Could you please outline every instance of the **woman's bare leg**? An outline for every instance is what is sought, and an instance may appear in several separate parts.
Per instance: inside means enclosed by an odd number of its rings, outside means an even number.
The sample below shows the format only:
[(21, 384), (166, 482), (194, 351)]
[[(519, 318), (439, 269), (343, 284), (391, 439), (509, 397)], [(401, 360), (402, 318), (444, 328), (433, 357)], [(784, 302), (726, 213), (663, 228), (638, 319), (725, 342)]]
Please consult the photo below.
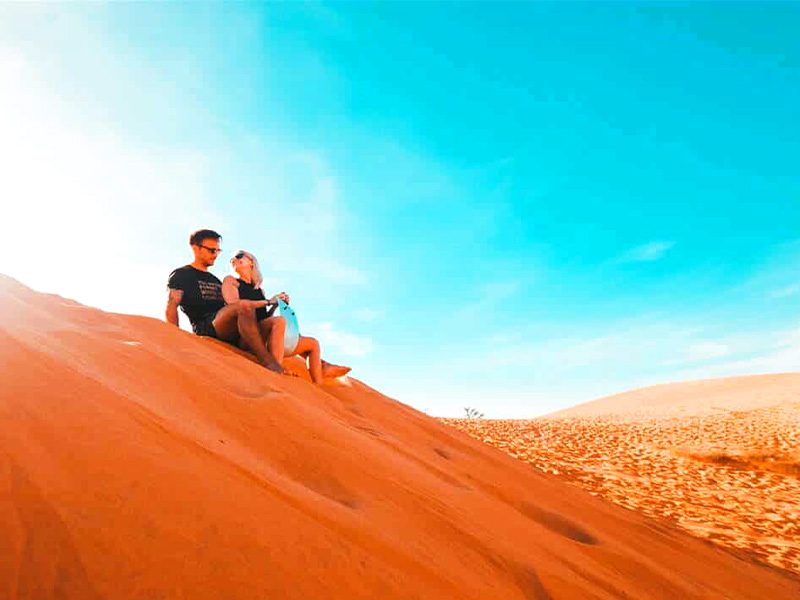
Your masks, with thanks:
[(319, 343), (315, 338), (304, 336), (300, 336), (297, 347), (293, 353), (302, 357), (307, 360), (307, 365), (313, 381), (318, 384), (325, 379), (339, 377), (349, 373), (352, 368), (333, 364), (321, 359), (321, 351)]
[(318, 384), (323, 381), (320, 346), (318, 341), (314, 338), (305, 336), (300, 336), (294, 354), (300, 355), (307, 359), (308, 368), (313, 382)]
[(332, 364), (322, 359), (322, 373), (324, 378), (336, 378), (345, 375), (351, 371), (350, 367)]

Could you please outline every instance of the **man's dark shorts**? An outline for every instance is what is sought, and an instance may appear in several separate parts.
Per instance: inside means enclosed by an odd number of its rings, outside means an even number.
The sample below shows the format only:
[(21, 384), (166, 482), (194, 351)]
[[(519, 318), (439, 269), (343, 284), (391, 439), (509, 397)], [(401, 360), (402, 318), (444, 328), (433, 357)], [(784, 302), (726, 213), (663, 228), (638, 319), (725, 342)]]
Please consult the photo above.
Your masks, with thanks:
[(216, 313), (213, 314), (205, 315), (201, 320), (193, 324), (193, 330), (196, 335), (201, 336), (210, 337), (218, 339), (218, 336), (213, 324), (213, 320), (216, 318)]

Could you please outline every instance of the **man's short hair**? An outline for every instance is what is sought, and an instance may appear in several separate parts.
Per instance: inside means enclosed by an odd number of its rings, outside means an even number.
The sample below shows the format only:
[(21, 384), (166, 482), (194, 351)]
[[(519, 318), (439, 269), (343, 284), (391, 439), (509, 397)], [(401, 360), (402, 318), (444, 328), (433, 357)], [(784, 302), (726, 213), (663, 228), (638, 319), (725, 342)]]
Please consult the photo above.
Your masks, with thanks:
[(221, 235), (214, 231), (209, 229), (201, 229), (196, 231), (191, 234), (189, 239), (190, 245), (202, 245), (203, 242), (208, 239), (219, 240), (221, 237)]

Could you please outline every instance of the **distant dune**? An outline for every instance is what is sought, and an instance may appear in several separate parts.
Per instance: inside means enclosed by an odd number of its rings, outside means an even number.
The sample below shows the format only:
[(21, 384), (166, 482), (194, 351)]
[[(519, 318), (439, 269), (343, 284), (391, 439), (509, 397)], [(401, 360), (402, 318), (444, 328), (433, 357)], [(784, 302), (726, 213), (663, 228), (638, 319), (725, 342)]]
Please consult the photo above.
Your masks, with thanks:
[(8, 278), (0, 281), (0, 598), (285, 600), (404, 599), (500, 600), (566, 598), (750, 598), (759, 600), (800, 597), (800, 580), (704, 542), (670, 526), (596, 498), (385, 396), (354, 379), (316, 387), (307, 381), (272, 374), (227, 345), (197, 337), (153, 319), (105, 313), (56, 296), (38, 294)]
[(800, 404), (800, 373), (757, 375), (675, 383), (653, 386), (610, 396), (592, 401), (547, 415), (554, 418), (603, 416), (610, 417), (704, 416), (736, 411), (745, 411)]
[(750, 553), (764, 561), (800, 574), (800, 373), (754, 376), (661, 385), (607, 397), (531, 421), (454, 420), (449, 423), (537, 467), (618, 504), (670, 522), (699, 537)]

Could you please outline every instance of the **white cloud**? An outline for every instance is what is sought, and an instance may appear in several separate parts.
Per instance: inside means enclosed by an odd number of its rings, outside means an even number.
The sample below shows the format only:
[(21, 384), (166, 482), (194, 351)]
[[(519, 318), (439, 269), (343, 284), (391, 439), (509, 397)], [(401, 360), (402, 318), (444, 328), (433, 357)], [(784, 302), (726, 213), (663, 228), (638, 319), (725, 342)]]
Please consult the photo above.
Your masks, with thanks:
[[(496, 345), (497, 335), (492, 336), (483, 347), (496, 349), (484, 359), (491, 366), (501, 368), (524, 368), (526, 364), (535, 370), (560, 377), (582, 368), (584, 377), (589, 369), (601, 377), (613, 373), (632, 377), (643, 372), (656, 374), (665, 381), (683, 379), (715, 373), (719, 376), (730, 374), (780, 370), (800, 370), (800, 360), (796, 360), (800, 349), (800, 329), (753, 331), (732, 331), (726, 336), (716, 339), (708, 339), (706, 330), (691, 324), (655, 318), (643, 318), (613, 323), (600, 330), (588, 331), (589, 335), (541, 339)], [(732, 360), (719, 362), (727, 357)]]
[(521, 281), (515, 280), (506, 280), (504, 281), (493, 281), (482, 285), (480, 294), (483, 300), (492, 302), (505, 299), (513, 295), (520, 289)]
[(482, 343), (471, 344), (478, 351), (452, 356), (445, 354), (440, 363), (428, 364), (428, 370), (436, 374), (420, 382), (396, 384), (395, 396), (436, 414), (459, 416), (465, 406), (474, 406), (493, 418), (531, 417), (603, 396), (658, 383), (764, 372), (793, 371), (800, 369), (800, 329), (772, 331), (735, 331), (724, 337), (710, 338), (705, 328), (665, 316), (651, 315), (587, 329), (585, 336), (543, 337), (534, 333), (500, 332), (491, 335)]
[(337, 329), (333, 323), (327, 322), (310, 324), (307, 330), (303, 327), (303, 334), (315, 337), (319, 340), (322, 350), (323, 356), (339, 355), (355, 357), (363, 357), (374, 351), (374, 342), (370, 337), (355, 334)]
[[(575, 368), (592, 367), (600, 370), (619, 369), (628, 369), (635, 365), (656, 364), (678, 353), (690, 343), (696, 332), (695, 328), (678, 326), (658, 317), (632, 319), (604, 325), (581, 335), (577, 334), (560, 337), (541, 338), (533, 335), (526, 341), (507, 344), (497, 349), (486, 358), (488, 364), (500, 367), (505, 366), (521, 367), (527, 364), (552, 374), (563, 373)], [(488, 341), (496, 341), (499, 334), (494, 334)]]
[(773, 299), (782, 299), (787, 298), (793, 296), (800, 295), (800, 283), (796, 283), (772, 291), (768, 296)]
[(4, 174), (0, 181), (5, 243), (15, 251), (0, 254), (0, 270), (37, 288), (56, 292), (106, 309), (159, 315), (161, 311), (151, 301), (155, 294), (163, 305), (166, 276), (172, 261), (159, 268), (159, 260), (169, 255), (174, 234), (174, 247), (184, 246), (187, 232), (207, 222), (224, 224), (225, 219), (211, 208), (204, 185), (208, 165), (205, 157), (191, 150), (146, 148), (128, 143), (115, 132), (92, 127), (90, 123), (76, 121), (63, 106), (56, 92), (35, 76), (35, 68), (20, 53), (0, 52), (0, 113), (9, 118), (0, 119), (0, 163)]
[(624, 253), (617, 262), (623, 263), (652, 262), (662, 259), (670, 249), (674, 247), (675, 243), (671, 241), (652, 241), (650, 242), (633, 248)]
[(485, 283), (480, 285), (476, 291), (471, 297), (472, 301), (467, 302), (452, 313), (451, 318), (457, 321), (474, 321), (482, 311), (495, 307), (498, 303), (508, 299), (517, 293), (521, 287), (523, 282), (520, 280), (499, 280)]
[(727, 344), (713, 341), (701, 341), (689, 346), (686, 351), (686, 358), (690, 361), (701, 361), (719, 358), (731, 354), (731, 349)]
[[(340, 203), (337, 177), (321, 155), (272, 140), (268, 144), (251, 136), (234, 137), (209, 144), (148, 143), (126, 129), (126, 123), (108, 124), (94, 118), (84, 105), (70, 104), (37, 62), (20, 51), (0, 47), (0, 152), (0, 216), (11, 252), (0, 253), (0, 271), (37, 289), (54, 292), (103, 309), (162, 317), (167, 273), (189, 259), (188, 232), (204, 226), (221, 231), (226, 251), (242, 246), (254, 251), (266, 263), (269, 280), (279, 279), (310, 300), (316, 283), (315, 303), (343, 296), (335, 286), (364, 285), (368, 276), (342, 254), (342, 228), (347, 218)], [(116, 76), (125, 81), (126, 65), (118, 60)], [(262, 205), (247, 215), (241, 205)], [(217, 263), (217, 272), (227, 269), (224, 256)], [(149, 82), (139, 79), (139, 85), (146, 89)], [(104, 64), (115, 61), (106, 56)]]
[[(236, 247), (243, 246), (258, 256), (266, 276), (284, 281), (295, 289), (304, 282), (323, 281), (326, 285), (316, 287), (317, 293), (332, 286), (348, 287), (365, 285), (370, 278), (356, 263), (359, 259), (347, 236), (348, 216), (340, 197), (339, 183), (328, 163), (322, 155), (309, 150), (298, 150), (276, 139), (266, 140), (250, 138), (241, 143), (231, 140), (224, 159), (238, 176), (224, 182), (227, 197), (238, 199), (239, 203), (256, 207), (249, 216), (235, 220), (235, 230), (225, 239), (237, 239)], [(329, 295), (336, 298), (341, 290), (332, 289)]]
[(385, 314), (385, 311), (369, 308), (361, 308), (354, 311), (353, 315), (357, 320), (365, 322), (370, 323), (383, 318)]
[(800, 370), (800, 326), (793, 329), (765, 332), (758, 341), (754, 340), (751, 351), (747, 357), (702, 367), (685, 372), (684, 375), (689, 378), (701, 378), (776, 372), (795, 372)]
[[(764, 248), (764, 255), (761, 260), (750, 272), (748, 277), (739, 283), (731, 292), (750, 303), (762, 303), (765, 298), (769, 300), (781, 300), (800, 295), (800, 281), (798, 281), (798, 272), (800, 272), (800, 239), (777, 243), (768, 248)], [(763, 304), (763, 310), (771, 310), (775, 307), (770, 303)]]

